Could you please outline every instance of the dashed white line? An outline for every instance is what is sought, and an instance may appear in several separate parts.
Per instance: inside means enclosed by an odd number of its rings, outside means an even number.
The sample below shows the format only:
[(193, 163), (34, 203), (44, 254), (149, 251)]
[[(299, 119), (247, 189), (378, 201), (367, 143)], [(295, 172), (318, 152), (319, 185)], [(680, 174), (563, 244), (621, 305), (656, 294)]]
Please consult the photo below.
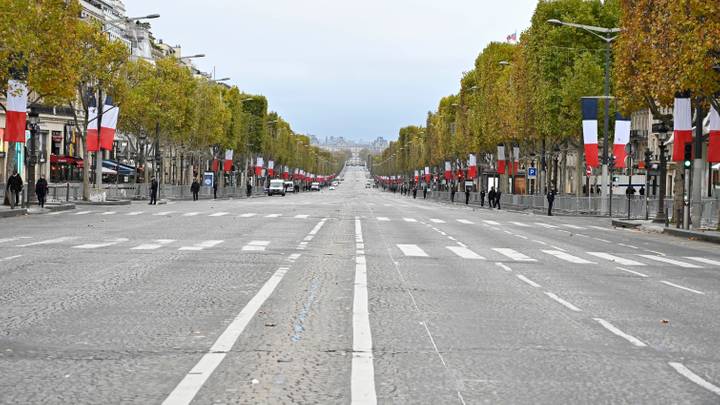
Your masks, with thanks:
[(117, 214), (117, 211), (107, 211), (100, 214), (100, 215), (104, 216), (107, 215), (112, 215)]
[(569, 254), (561, 251), (555, 250), (542, 250), (542, 252), (568, 262), (578, 264), (595, 264), (589, 261)]
[(534, 262), (538, 260), (529, 257), (513, 249), (507, 248), (493, 248), (493, 250), (513, 260), (517, 261)]
[(705, 295), (705, 293), (694, 289), (679, 285), (665, 280), (661, 280), (660, 282), (666, 285), (691, 292), (697, 294), (701, 295)]
[(245, 213), (238, 216), (242, 218), (248, 218), (253, 217), (259, 214), (253, 213)]
[(645, 264), (637, 261), (617, 256), (613, 255), (603, 252), (587, 252), (587, 254), (623, 265), (628, 266), (645, 266)]
[(546, 295), (557, 302), (571, 310), (577, 312), (582, 312), (579, 308), (565, 300), (559, 297), (555, 294), (550, 292), (545, 292)]
[(632, 344), (638, 347), (643, 347), (648, 346), (638, 339), (622, 331), (613, 325), (609, 322), (603, 319), (599, 318), (592, 318), (599, 323), (608, 330), (614, 334), (628, 341)]
[(99, 243), (93, 243), (74, 246), (71, 248), (82, 249), (95, 249), (99, 248), (112, 246), (120, 243), (128, 241), (130, 239), (124, 238), (116, 238), (118, 239), (110, 240), (105, 242)]
[(701, 266), (668, 258), (666, 257), (650, 255), (638, 255), (642, 257), (660, 262), (671, 264), (679, 267), (686, 268), (701, 268)]
[(218, 245), (224, 242), (223, 240), (207, 240), (209, 241), (204, 241), (196, 244), (192, 246), (185, 246), (178, 249), (178, 250), (183, 251), (198, 251), (213, 247)]
[(294, 218), (301, 219), (306, 219), (310, 216), (306, 214), (297, 214), (299, 215), (295, 215)]
[(484, 260), (485, 258), (481, 256), (469, 249), (465, 247), (455, 246), (447, 246), (446, 248), (460, 257), (464, 259), (479, 260)]
[(432, 218), (429, 220), (435, 223), (443, 224), (447, 222), (446, 221), (439, 219)]
[(210, 213), (209, 217), (220, 217), (230, 214), (227, 212), (219, 212), (211, 214)]
[(154, 241), (157, 243), (144, 244), (131, 248), (131, 250), (154, 250), (158, 249), (175, 241), (176, 240), (168, 239), (159, 239)]
[(521, 274), (519, 274), (515, 275), (521, 280), (526, 283), (535, 288), (539, 288), (540, 286), (539, 284), (529, 279), (523, 275)]
[[(356, 252), (356, 263), (354, 287), (353, 312), (353, 349), (351, 369), (351, 404), (376, 404), (377, 400), (374, 379), (373, 348), (369, 317), (367, 278), (367, 269), (365, 257), (362, 253)], [(356, 243), (363, 243), (362, 228), (360, 217), (355, 217), (355, 223)]]
[(701, 263), (713, 265), (720, 266), (720, 261), (718, 261), (702, 257), (684, 257), (687, 259), (699, 262)]
[(616, 267), (616, 269), (633, 274), (644, 278), (650, 277), (648, 275), (635, 271), (627, 269), (620, 267)]
[(669, 362), (668, 364), (679, 373), (694, 383), (704, 388), (717, 395), (720, 395), (720, 387), (717, 386), (705, 380), (701, 377), (696, 374), (682, 364), (677, 362)]
[(276, 218), (281, 216), (283, 214), (274, 213), (276, 214), (271, 214), (265, 215), (265, 218)]
[(405, 256), (412, 257), (428, 257), (427, 253), (424, 252), (421, 248), (416, 245), (412, 244), (397, 244), (397, 246), (402, 252)]
[(92, 213), (94, 211), (82, 211), (78, 212), (73, 214), (74, 215), (84, 215)]
[(468, 224), (470, 225), (474, 224), (474, 222), (464, 219), (457, 219), (457, 222), (464, 224)]
[(163, 211), (161, 212), (159, 212), (152, 215), (154, 216), (166, 216), (174, 213), (177, 211)]
[(6, 258), (1, 258), (0, 261), (9, 261), (23, 256), (21, 255), (13, 255), (15, 256), (4, 257)]
[(377, 217), (377, 220), (380, 221), (390, 221), (390, 219), (386, 217)]
[(143, 211), (132, 211), (134, 212), (130, 212), (125, 215), (127, 216), (136, 216), (141, 214), (145, 212)]
[(16, 246), (18, 247), (28, 247), (42, 245), (53, 244), (71, 240), (78, 239), (78, 237), (58, 237), (60, 238), (55, 238), (46, 240), (23, 244), (19, 245)]
[(511, 221), (510, 223), (511, 223), (517, 226), (522, 227), (530, 227), (530, 225), (520, 222)]
[(246, 245), (242, 247), (242, 251), (265, 251), (267, 246), (270, 244), (270, 241), (266, 241), (255, 240), (251, 241)]
[(511, 268), (504, 264), (499, 262), (494, 263), (499, 267), (508, 272), (511, 272), (512, 270)]

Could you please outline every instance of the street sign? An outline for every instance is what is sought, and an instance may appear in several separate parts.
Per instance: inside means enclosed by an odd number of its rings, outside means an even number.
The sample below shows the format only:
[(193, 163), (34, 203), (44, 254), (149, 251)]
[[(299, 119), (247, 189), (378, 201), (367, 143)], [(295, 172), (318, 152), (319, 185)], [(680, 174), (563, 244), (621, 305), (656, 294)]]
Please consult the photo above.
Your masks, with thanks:
[(537, 169), (534, 167), (529, 167), (527, 171), (527, 177), (530, 178), (536, 178), (537, 176)]
[(213, 186), (214, 174), (213, 172), (204, 172), (203, 181), (203, 185), (207, 187), (211, 187)]

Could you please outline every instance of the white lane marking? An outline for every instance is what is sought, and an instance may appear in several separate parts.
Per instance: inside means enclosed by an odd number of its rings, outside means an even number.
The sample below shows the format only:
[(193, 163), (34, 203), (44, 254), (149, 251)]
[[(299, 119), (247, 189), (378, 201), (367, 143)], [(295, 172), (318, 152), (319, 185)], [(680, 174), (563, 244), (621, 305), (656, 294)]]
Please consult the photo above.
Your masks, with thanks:
[(485, 258), (477, 254), (466, 247), (456, 246), (447, 246), (446, 248), (460, 257), (464, 259), (479, 260), (484, 260)]
[(593, 239), (601, 242), (608, 243), (612, 243), (608, 240), (607, 240), (599, 238), (593, 237)]
[(405, 256), (414, 257), (429, 257), (421, 248), (416, 245), (412, 244), (397, 244), (397, 246), (402, 252)]
[(457, 219), (457, 222), (464, 224), (468, 224), (470, 225), (474, 224), (474, 222), (464, 219)]
[(292, 263), (296, 261), (302, 255), (299, 253), (292, 253), (294, 254), (290, 254), (288, 258), (288, 261)]
[(143, 211), (133, 211), (135, 212), (130, 212), (125, 215), (129, 216), (136, 216), (141, 214), (145, 212)]
[(404, 218), (402, 219), (406, 222), (417, 222), (417, 220), (413, 218)]
[(177, 211), (164, 211), (160, 212), (153, 214), (153, 216), (164, 216), (172, 214), (176, 212)]
[(117, 211), (107, 211), (100, 214), (101, 215), (112, 215), (117, 214)]
[(511, 268), (504, 264), (499, 262), (494, 263), (499, 267), (508, 272), (511, 272), (512, 270)]
[(248, 218), (258, 215), (255, 213), (245, 213), (238, 216), (244, 218)]
[[(360, 252), (356, 252), (356, 262), (354, 286), (353, 311), (353, 349), (351, 371), (351, 404), (377, 404), (374, 377), (373, 351), (372, 336), (369, 319), (366, 257)], [(360, 217), (355, 217), (355, 223), (356, 243), (363, 243), (362, 228)]]
[(618, 245), (626, 247), (633, 249), (640, 249), (636, 246), (623, 243), (618, 243)]
[(610, 231), (614, 231), (613, 229), (599, 226), (590, 225), (589, 228), (598, 229), (596, 230)]
[(301, 219), (306, 219), (310, 216), (307, 214), (297, 214), (299, 215), (295, 215), (294, 218)]
[(377, 217), (377, 220), (380, 221), (390, 221), (389, 218), (385, 217)]
[(516, 234), (515, 234), (514, 236), (522, 239), (526, 240), (529, 238), (525, 236), (524, 235)]
[(691, 292), (701, 295), (705, 295), (705, 293), (697, 290), (679, 285), (668, 281), (662, 280), (660, 282), (666, 285)]
[(638, 339), (630, 335), (625, 333), (613, 325), (611, 323), (600, 318), (592, 318), (599, 323), (608, 330), (614, 334), (628, 341), (632, 344), (638, 347), (643, 347), (648, 346)]
[(582, 312), (579, 308), (565, 300), (559, 297), (555, 294), (550, 292), (545, 292), (546, 295), (557, 302), (571, 310), (577, 312)]
[(23, 239), (31, 239), (31, 237), (11, 237), (9, 238), (2, 238), (0, 239), (0, 243), (2, 243), (16, 241)]
[(535, 222), (535, 224), (543, 227), (550, 228), (558, 228), (558, 226), (548, 224), (540, 222)]
[(687, 259), (699, 262), (701, 263), (713, 265), (720, 266), (720, 261), (718, 261), (702, 257), (684, 257)]
[(192, 246), (187, 246), (181, 247), (177, 250), (182, 251), (198, 251), (213, 247), (218, 245), (224, 242), (223, 240), (207, 240), (209, 241), (204, 241), (196, 244)]
[(511, 223), (517, 226), (522, 227), (530, 227), (530, 225), (520, 222), (511, 221), (510, 223)]
[(538, 260), (529, 257), (521, 253), (509, 248), (493, 248), (493, 250), (513, 260), (518, 261), (534, 262)]
[(276, 214), (271, 214), (265, 215), (265, 218), (276, 218), (281, 216), (283, 214), (274, 213)]
[(216, 212), (218, 213), (210, 214), (209, 217), (220, 217), (230, 214), (227, 212)]
[(594, 264), (594, 263), (578, 257), (569, 254), (561, 251), (555, 250), (542, 250), (542, 252), (568, 262), (578, 264)]
[(74, 246), (71, 248), (82, 249), (96, 249), (98, 248), (107, 247), (119, 244), (119, 243), (128, 241), (130, 239), (124, 238), (115, 238), (117, 239), (106, 241), (108, 242), (96, 243), (86, 244)]
[(666, 254), (665, 253), (652, 250), (647, 249), (644, 251), (655, 254), (659, 256), (666, 256)]
[(207, 380), (232, 348), (249, 323), (262, 305), (272, 294), (289, 269), (288, 267), (280, 267), (262, 287), (255, 296), (251, 299), (210, 348), (174, 389), (163, 402), (163, 405), (181, 405), (189, 404)]
[(569, 228), (579, 230), (583, 230), (587, 228), (585, 228), (580, 226), (569, 224), (560, 224), (563, 226)]
[(57, 216), (55, 215), (60, 215), (68, 212), (66, 211), (56, 211), (58, 212), (53, 212), (46, 214), (48, 215)]
[(586, 252), (587, 254), (603, 259), (614, 262), (621, 265), (630, 266), (645, 266), (645, 264), (637, 261), (617, 256), (613, 255), (603, 252)]
[(539, 288), (540, 286), (540, 285), (521, 274), (517, 274), (516, 276), (521, 280), (526, 283), (535, 288)]
[(92, 213), (94, 211), (82, 211), (78, 212), (73, 214), (74, 215), (84, 215)]
[(533, 242), (543, 245), (547, 245), (547, 243), (543, 241), (537, 240), (533, 240)]
[(666, 257), (650, 255), (642, 255), (641, 253), (640, 257), (642, 257), (660, 262), (671, 264), (679, 267), (686, 268), (701, 268), (701, 266), (668, 258)]
[(498, 221), (488, 220), (483, 220), (484, 223), (495, 226), (500, 226), (500, 223), (496, 222)]
[(184, 217), (189, 217), (196, 216), (200, 214), (200, 212), (189, 212), (182, 215)]
[(139, 245), (135, 247), (131, 248), (131, 250), (155, 250), (160, 248), (173, 242), (175, 242), (175, 240), (169, 239), (159, 239), (154, 241), (157, 243), (143, 244)]
[(513, 235), (513, 234), (512, 232), (508, 230), (504, 230), (505, 233), (508, 234)]
[(58, 238), (50, 239), (41, 241), (17, 245), (17, 247), (26, 247), (42, 245), (53, 244), (71, 240), (78, 239), (78, 237), (60, 237)]
[(644, 278), (650, 277), (648, 275), (635, 271), (627, 269), (620, 267), (616, 267), (616, 269), (633, 274), (637, 275)]
[(566, 252), (566, 250), (562, 248), (558, 247), (554, 245), (551, 245), (549, 246), (556, 250), (563, 252)]
[(328, 218), (323, 218), (323, 219), (319, 221), (317, 225), (307, 234), (310, 235), (315, 235), (323, 226), (327, 219)]
[(669, 362), (668, 364), (679, 373), (690, 380), (692, 382), (704, 388), (717, 395), (720, 395), (720, 387), (717, 386), (705, 380), (690, 370), (682, 364), (677, 362)]
[(265, 251), (267, 246), (269, 245), (270, 241), (263, 241), (253, 240), (246, 245), (242, 247), (242, 251)]
[(15, 256), (4, 257), (6, 258), (1, 258), (0, 261), (9, 261), (23, 256), (21, 255), (13, 255)]
[(446, 221), (439, 219), (431, 218), (430, 221), (434, 223), (438, 223), (441, 224), (446, 223)]

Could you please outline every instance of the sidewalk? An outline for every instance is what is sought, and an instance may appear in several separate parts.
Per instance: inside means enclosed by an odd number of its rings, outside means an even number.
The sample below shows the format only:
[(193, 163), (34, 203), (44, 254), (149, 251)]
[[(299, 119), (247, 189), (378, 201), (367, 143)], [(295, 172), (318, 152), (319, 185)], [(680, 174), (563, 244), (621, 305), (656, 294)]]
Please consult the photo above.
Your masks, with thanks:
[(667, 235), (685, 238), (691, 240), (698, 240), (713, 243), (720, 244), (720, 232), (712, 230), (688, 230), (672, 227), (665, 227), (651, 221), (636, 220), (616, 219), (612, 219), (612, 225), (618, 227), (637, 229), (642, 231), (666, 234)]

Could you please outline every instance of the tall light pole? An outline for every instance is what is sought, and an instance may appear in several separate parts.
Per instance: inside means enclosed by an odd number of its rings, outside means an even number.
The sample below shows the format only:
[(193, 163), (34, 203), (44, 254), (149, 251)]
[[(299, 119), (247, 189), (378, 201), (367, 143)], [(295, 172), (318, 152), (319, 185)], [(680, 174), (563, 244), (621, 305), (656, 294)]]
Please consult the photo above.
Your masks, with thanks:
[(609, 134), (609, 80), (610, 60), (611, 44), (619, 35), (622, 30), (621, 28), (607, 28), (566, 22), (555, 19), (551, 19), (546, 22), (554, 25), (565, 26), (581, 29), (604, 41), (606, 45), (604, 72), (604, 136), (603, 145), (601, 185), (602, 189), (601, 208), (602, 214), (608, 214), (608, 156)]

